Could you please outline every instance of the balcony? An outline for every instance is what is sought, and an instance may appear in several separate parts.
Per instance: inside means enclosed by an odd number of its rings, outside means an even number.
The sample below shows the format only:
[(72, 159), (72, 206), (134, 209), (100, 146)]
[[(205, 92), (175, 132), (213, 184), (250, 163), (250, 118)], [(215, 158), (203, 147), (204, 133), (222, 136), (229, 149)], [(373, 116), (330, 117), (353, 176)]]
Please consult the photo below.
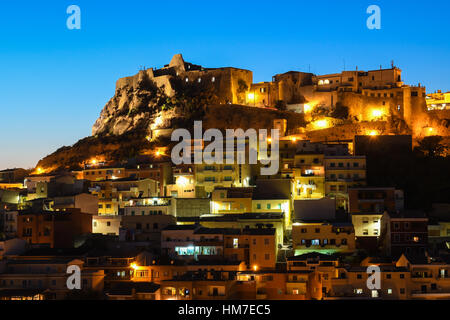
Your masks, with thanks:
[(335, 167), (327, 166), (326, 169), (329, 170), (345, 170), (352, 171), (365, 170), (366, 168), (366, 166), (352, 167)]
[(245, 249), (249, 248), (249, 245), (247, 244), (243, 245), (240, 245), (236, 247), (236, 246), (231, 245), (227, 245), (226, 248), (229, 249)]
[(307, 280), (305, 279), (301, 279), (293, 280), (295, 279), (291, 279), (286, 281), (286, 285), (293, 284), (303, 283), (306, 284), (307, 282)]
[(422, 279), (428, 281), (431, 279), (433, 279), (433, 276), (431, 275), (425, 275), (427, 276), (421, 275), (413, 275), (415, 274), (411, 275), (411, 279), (417, 280), (421, 280)]
[(429, 292), (425, 292), (421, 290), (415, 290), (411, 291), (411, 296), (412, 298), (425, 299), (449, 299), (450, 297), (450, 290), (446, 289), (438, 288), (435, 290), (430, 290)]

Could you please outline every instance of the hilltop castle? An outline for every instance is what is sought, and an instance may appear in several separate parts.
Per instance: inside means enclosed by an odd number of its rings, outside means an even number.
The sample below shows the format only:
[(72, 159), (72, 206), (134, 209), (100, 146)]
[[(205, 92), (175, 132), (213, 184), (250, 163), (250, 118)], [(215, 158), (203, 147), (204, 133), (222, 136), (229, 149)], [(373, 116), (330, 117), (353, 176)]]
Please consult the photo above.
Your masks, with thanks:
[[(392, 117), (404, 122), (415, 136), (420, 136), (425, 127), (430, 126), (426, 113), (426, 94), (424, 86), (413, 86), (405, 85), (401, 75), (402, 71), (392, 64), (392, 68), (367, 71), (345, 71), (336, 74), (316, 75), (309, 73), (294, 71), (275, 75), (270, 82), (253, 83), (253, 71), (231, 67), (215, 68), (206, 68), (191, 63), (185, 62), (181, 54), (175, 54), (169, 64), (159, 69), (152, 68), (139, 71), (136, 75), (119, 79), (116, 84), (117, 103), (120, 110), (122, 101), (130, 101), (130, 97), (124, 97), (127, 93), (139, 88), (139, 84), (145, 79), (150, 79), (169, 96), (173, 96), (176, 92), (171, 83), (171, 79), (176, 78), (189, 83), (210, 83), (220, 104), (236, 104), (254, 107), (272, 108), (281, 104), (286, 106), (287, 110), (303, 113), (311, 115), (316, 108), (333, 111), (338, 105), (348, 107), (348, 116), (355, 122), (376, 120), (385, 121)], [(108, 110), (94, 126), (93, 133), (97, 133), (100, 123), (112, 115)], [(116, 107), (112, 103), (111, 108)]]

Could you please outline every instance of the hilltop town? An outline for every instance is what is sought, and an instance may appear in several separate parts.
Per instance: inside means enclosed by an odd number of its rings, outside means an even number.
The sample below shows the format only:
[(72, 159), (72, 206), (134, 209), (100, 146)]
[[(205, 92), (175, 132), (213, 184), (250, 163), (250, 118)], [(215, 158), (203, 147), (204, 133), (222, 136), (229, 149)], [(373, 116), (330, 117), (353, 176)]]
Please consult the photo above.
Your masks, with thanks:
[[(144, 68), (135, 75), (117, 80), (114, 96), (106, 103), (92, 129), (92, 134), (71, 146), (62, 147), (42, 160), (31, 170), (17, 168), (0, 171), (0, 299), (62, 299), (213, 300), (238, 299), (270, 300), (371, 299), (450, 299), (450, 180), (448, 148), (450, 144), (450, 93), (427, 93), (425, 86), (404, 84), (401, 69), (392, 64), (390, 69), (344, 71), (337, 74), (318, 75), (296, 71), (276, 75), (268, 82), (254, 83), (252, 71), (230, 67), (208, 68), (186, 62), (180, 53), (162, 68)], [(209, 163), (173, 164), (171, 134), (177, 129), (193, 130), (194, 121), (202, 121), (203, 129), (279, 129), (278, 173), (269, 176), (261, 174), (262, 163)], [(80, 288), (73, 289), (67, 286), (68, 266), (76, 266), (81, 272)], [(368, 266), (379, 268), (382, 287), (368, 288)], [(266, 140), (269, 147), (275, 143), (270, 135)]]

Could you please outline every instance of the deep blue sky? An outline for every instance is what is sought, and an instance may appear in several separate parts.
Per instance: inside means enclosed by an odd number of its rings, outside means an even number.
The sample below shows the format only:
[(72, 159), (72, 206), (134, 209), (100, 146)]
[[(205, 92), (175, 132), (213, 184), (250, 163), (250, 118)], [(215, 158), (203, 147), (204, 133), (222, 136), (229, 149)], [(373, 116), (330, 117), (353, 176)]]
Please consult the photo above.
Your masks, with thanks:
[[(292, 70), (309, 71), (320, 74), (342, 71), (345, 59), (347, 70), (357, 67), (366, 70), (389, 66), (392, 59), (402, 70), (406, 83), (427, 85), (428, 91), (450, 90), (450, 29), (448, 19), (449, 1), (374, 1), (323, 1), (242, 1), (175, 1), (93, 1), (0, 1), (0, 107), (2, 119), (0, 129), (0, 168), (15, 167), (33, 167), (39, 159), (63, 145), (71, 145), (81, 138), (91, 134), (91, 127), (105, 104), (114, 95), (115, 83), (118, 78), (135, 74), (140, 66), (160, 67), (169, 62), (174, 53), (183, 53), (186, 61), (210, 67), (233, 66), (253, 70), (255, 82), (271, 80), (272, 75)], [(366, 7), (374, 3), (381, 7), (382, 30), (368, 30), (366, 26)], [(81, 7), (81, 30), (67, 30), (66, 25), (66, 9), (71, 3)]]

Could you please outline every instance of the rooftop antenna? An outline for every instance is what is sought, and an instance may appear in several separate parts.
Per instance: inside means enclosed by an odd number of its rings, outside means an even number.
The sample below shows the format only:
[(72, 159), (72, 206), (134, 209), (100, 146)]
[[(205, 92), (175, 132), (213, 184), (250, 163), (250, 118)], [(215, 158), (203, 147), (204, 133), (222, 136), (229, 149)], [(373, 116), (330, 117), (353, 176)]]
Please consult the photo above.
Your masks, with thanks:
[(344, 72), (346, 68), (346, 63), (344, 58), (343, 60), (344, 66)]
[(391, 67), (394, 68), (395, 68), (394, 61), (393, 59), (391, 62)]

